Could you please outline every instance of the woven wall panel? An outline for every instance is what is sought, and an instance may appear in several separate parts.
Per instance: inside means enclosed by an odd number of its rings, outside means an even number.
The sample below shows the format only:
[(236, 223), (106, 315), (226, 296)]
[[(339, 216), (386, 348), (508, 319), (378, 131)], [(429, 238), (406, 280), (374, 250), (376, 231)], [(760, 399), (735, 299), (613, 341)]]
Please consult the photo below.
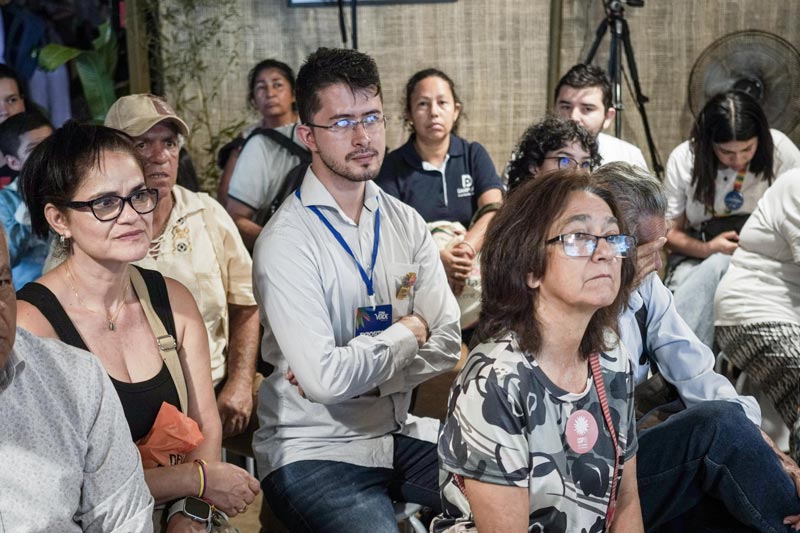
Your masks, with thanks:
[[(409, 76), (418, 69), (435, 65), (451, 75), (465, 104), (466, 118), (461, 125), (462, 136), (485, 144), (499, 170), (525, 127), (545, 114), (551, 96), (546, 94), (549, 0), (459, 0), (454, 3), (415, 4), (359, 7), (359, 48), (376, 57), (382, 76), (386, 111), (390, 118), (387, 141), (391, 149), (400, 145), (407, 137), (401, 120), (403, 87)], [(687, 106), (686, 89), (690, 69), (702, 50), (723, 34), (745, 29), (772, 31), (800, 48), (800, 2), (793, 0), (718, 0), (703, 2), (692, 0), (647, 0), (645, 9), (626, 9), (644, 93), (651, 98), (648, 110), (655, 141), (665, 163), (670, 151), (689, 134), (692, 118)], [(213, 114), (221, 126), (248, 116), (251, 122), (257, 118), (246, 108), (246, 72), (258, 59), (278, 57), (297, 69), (306, 55), (320, 46), (341, 46), (336, 8), (288, 8), (286, 0), (238, 0), (242, 30), (210, 48), (209, 63), (219, 69), (227, 65), (234, 51), (238, 52), (240, 64), (224, 82)], [(562, 73), (586, 55), (603, 12), (601, 0), (564, 0), (560, 64)], [(622, 95), (625, 104), (623, 137), (641, 146), (649, 161), (640, 121), (626, 87)], [(213, 0), (196, 0), (199, 16), (214, 11)], [(608, 36), (596, 61), (605, 66)], [(790, 134), (796, 142), (800, 140), (800, 127)], [(176, 4), (186, 0), (163, 0), (162, 5)], [(193, 155), (203, 161), (195, 149)]]
[[(459, 0), (454, 3), (415, 4), (359, 7), (359, 49), (375, 57), (381, 71), (386, 112), (390, 118), (387, 141), (391, 149), (405, 142), (407, 134), (403, 127), (401, 102), (406, 80), (417, 70), (431, 66), (441, 68), (453, 78), (467, 114), (460, 127), (462, 136), (485, 144), (499, 169), (504, 165), (513, 146), (526, 125), (545, 113), (549, 2), (542, 0)], [(297, 69), (308, 54), (320, 46), (341, 47), (337, 9), (333, 8), (288, 8), (286, 0), (242, 0), (237, 4), (243, 20), (243, 30), (214, 47), (208, 62), (221, 68), (229, 59), (232, 50), (239, 50), (241, 67), (226, 79), (221, 91), (219, 115), (221, 121), (246, 117), (257, 118), (245, 106), (247, 70), (259, 60), (268, 57), (281, 59)], [(200, 2), (199, 16), (214, 9), (213, 2)], [(166, 0), (164, 4), (177, 3), (182, 0)], [(348, 7), (347, 27), (350, 23)]]
[[(800, 2), (793, 0), (718, 0), (710, 1), (682, 0), (646, 0), (645, 8), (627, 8), (625, 14), (630, 27), (633, 45), (643, 91), (652, 101), (646, 106), (654, 137), (664, 163), (673, 148), (688, 137), (693, 118), (688, 106), (687, 87), (691, 68), (703, 50), (721, 36), (737, 31), (755, 29), (772, 32), (800, 48)], [(595, 36), (595, 30), (603, 16), (601, 0), (565, 0), (561, 63), (562, 71), (566, 71), (571, 65), (585, 57)], [(624, 113), (623, 137), (641, 147), (650, 162), (640, 119), (632, 104), (632, 96), (625, 87), (622, 98), (627, 107)], [(606, 37), (596, 63), (606, 67), (609, 36)], [(796, 143), (800, 140), (800, 127), (788, 133)]]

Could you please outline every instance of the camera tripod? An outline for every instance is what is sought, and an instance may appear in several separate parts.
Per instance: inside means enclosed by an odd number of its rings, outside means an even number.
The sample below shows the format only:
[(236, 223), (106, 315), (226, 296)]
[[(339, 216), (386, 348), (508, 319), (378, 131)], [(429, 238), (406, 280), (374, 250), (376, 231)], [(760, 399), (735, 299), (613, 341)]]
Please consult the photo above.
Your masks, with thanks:
[[(623, 49), (626, 58), (633, 86), (636, 107), (641, 117), (654, 171), (660, 179), (664, 170), (653, 140), (645, 106), (649, 99), (642, 92), (633, 50), (630, 38), (630, 30), (624, 15), (623, 0), (604, 0), (604, 7), (606, 16), (597, 28), (595, 38), (584, 63), (591, 64), (602, 41), (611, 24), (612, 27), (609, 54), (608, 74), (612, 85), (613, 106), (616, 110), (615, 123), (615, 132), (617, 137), (621, 137), (622, 127), (622, 118), (621, 114), (624, 108), (622, 101), (622, 88), (623, 74), (622, 69)], [(628, 0), (628, 4), (634, 7), (643, 7), (644, 0)]]

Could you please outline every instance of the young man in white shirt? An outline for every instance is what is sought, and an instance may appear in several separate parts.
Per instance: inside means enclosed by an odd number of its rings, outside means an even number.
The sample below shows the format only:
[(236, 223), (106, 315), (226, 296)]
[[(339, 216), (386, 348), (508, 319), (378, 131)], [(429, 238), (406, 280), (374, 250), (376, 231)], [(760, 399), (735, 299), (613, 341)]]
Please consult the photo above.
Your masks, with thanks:
[(593, 65), (577, 64), (570, 69), (560, 80), (555, 89), (554, 113), (559, 117), (572, 119), (579, 123), (596, 138), (602, 164), (619, 161), (635, 164), (647, 170), (647, 164), (641, 150), (632, 144), (601, 132), (610, 126), (616, 114), (616, 109), (612, 107), (611, 83), (603, 70)]
[(460, 355), (459, 313), (435, 245), (423, 219), (413, 209), (384, 193), (372, 180), (378, 175), (385, 151), (385, 125), (379, 76), (374, 59), (354, 50), (320, 49), (308, 57), (297, 76), (296, 95), (301, 122), (298, 134), (313, 156), (301, 186), (287, 199), (265, 227), (254, 247), (254, 285), (264, 332), (261, 354), (276, 370), (266, 378), (259, 391), (259, 429), (254, 436), (253, 446), (265, 496), (276, 515), (293, 531), (346, 531), (350, 533), (396, 530), (392, 500), (420, 503), (438, 512), (440, 507), (436, 447), (439, 421), (418, 419), (408, 414), (412, 388), (455, 365)]

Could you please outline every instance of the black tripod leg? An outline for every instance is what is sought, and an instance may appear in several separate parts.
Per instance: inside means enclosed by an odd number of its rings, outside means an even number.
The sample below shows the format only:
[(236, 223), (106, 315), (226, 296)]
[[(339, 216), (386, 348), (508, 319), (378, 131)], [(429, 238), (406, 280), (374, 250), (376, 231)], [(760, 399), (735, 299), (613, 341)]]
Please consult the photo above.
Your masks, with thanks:
[(591, 64), (595, 56), (604, 36), (607, 31), (608, 27), (608, 19), (603, 19), (597, 28), (595, 38), (589, 52), (586, 57), (584, 64)]
[(663, 167), (653, 139), (646, 111), (645, 104), (650, 100), (642, 92), (638, 74), (638, 69), (636, 64), (632, 45), (630, 39), (630, 31), (626, 20), (622, 20), (623, 28), (622, 35), (625, 53), (633, 85), (637, 108), (642, 118), (643, 126), (653, 166), (653, 169), (659, 179), (663, 176)]
[(608, 71), (612, 88), (613, 106), (616, 111), (615, 120), (615, 134), (620, 139), (622, 135), (622, 112), (624, 108), (622, 101), (622, 63), (624, 19), (615, 17), (610, 21), (613, 26), (611, 29), (611, 39), (609, 53)]

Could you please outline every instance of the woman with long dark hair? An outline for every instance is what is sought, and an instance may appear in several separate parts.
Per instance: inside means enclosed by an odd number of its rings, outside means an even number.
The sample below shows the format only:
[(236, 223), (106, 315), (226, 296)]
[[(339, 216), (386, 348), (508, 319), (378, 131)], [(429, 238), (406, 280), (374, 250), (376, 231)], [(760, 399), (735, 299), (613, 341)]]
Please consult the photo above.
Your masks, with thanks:
[(401, 147), (387, 155), (376, 181), (387, 193), (414, 207), (428, 223), (439, 221), (458, 222), (467, 230), (458, 246), (441, 250), (440, 254), (452, 289), (456, 295), (460, 294), (471, 271), (475, 257), (482, 247), (484, 234), (489, 221), (502, 200), (502, 186), (493, 163), (484, 147), (476, 142), (469, 142), (456, 135), (464, 106), (456, 93), (454, 81), (441, 70), (430, 68), (415, 73), (407, 82), (405, 92), (405, 119), (411, 132), (408, 141)]
[(672, 253), (668, 266), (667, 286), (674, 291), (677, 309), (701, 340), (709, 346), (713, 344), (713, 299), (718, 281), (727, 269), (731, 255), (738, 246), (738, 232), (766, 190), (781, 173), (800, 164), (800, 151), (783, 133), (769, 128), (766, 117), (757, 101), (742, 91), (729, 91), (712, 97), (697, 116), (690, 139), (677, 147), (668, 159), (665, 186), (668, 202), (667, 218), (671, 221), (667, 245)]
[(616, 335), (618, 314), (626, 303), (634, 273), (635, 239), (627, 234), (611, 195), (594, 187), (587, 173), (567, 168), (523, 182), (509, 197), (487, 230), (482, 260), (483, 290), (481, 321), (475, 335), (480, 344), (472, 350), (453, 386), (438, 449), (442, 471), (444, 517), (438, 519), (433, 531), (442, 531), (457, 523), (486, 532), (561, 531), (643, 531), (636, 479), (636, 435), (633, 404), (633, 380), (628, 359)]

